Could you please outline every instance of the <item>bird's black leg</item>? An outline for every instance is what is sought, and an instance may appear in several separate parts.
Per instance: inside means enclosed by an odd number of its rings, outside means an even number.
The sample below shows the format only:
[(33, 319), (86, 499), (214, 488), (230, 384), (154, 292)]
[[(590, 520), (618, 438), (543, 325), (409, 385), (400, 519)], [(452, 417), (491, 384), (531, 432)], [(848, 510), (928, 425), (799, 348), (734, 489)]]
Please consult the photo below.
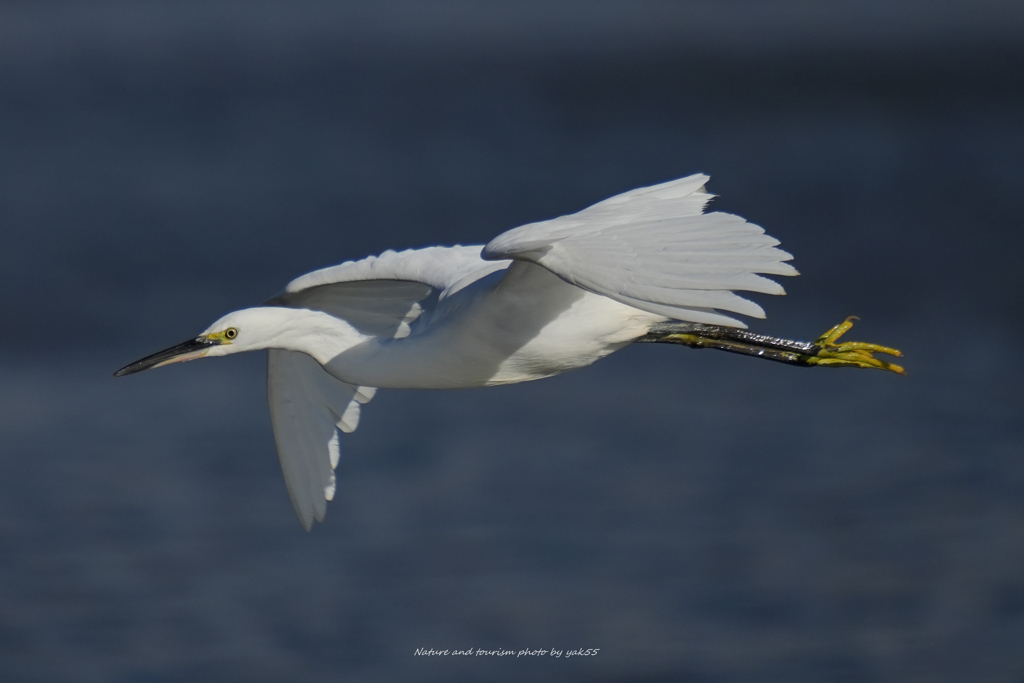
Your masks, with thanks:
[(809, 367), (818, 366), (875, 368), (905, 374), (903, 367), (874, 358), (873, 353), (882, 353), (897, 357), (903, 356), (898, 350), (873, 344), (858, 342), (835, 343), (839, 338), (852, 327), (854, 318), (850, 317), (812, 342), (795, 341), (749, 332), (745, 330), (724, 326), (679, 322), (660, 323), (653, 325), (647, 334), (637, 339), (637, 342), (682, 344), (694, 348), (709, 348), (758, 357), (794, 365)]

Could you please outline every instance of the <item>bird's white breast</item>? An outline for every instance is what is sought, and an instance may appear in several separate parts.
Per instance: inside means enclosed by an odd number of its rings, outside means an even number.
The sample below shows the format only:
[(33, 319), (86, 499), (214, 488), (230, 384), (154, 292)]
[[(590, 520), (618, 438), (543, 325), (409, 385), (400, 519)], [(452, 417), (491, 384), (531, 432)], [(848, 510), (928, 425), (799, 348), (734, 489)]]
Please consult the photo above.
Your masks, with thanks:
[(665, 319), (570, 285), (541, 267), (527, 263), (517, 263), (507, 270), (484, 278), (443, 301), (427, 323), (408, 337), (365, 344), (325, 364), (337, 378), (356, 385), (389, 388), (446, 388), (487, 386), (539, 379), (589, 365), (644, 334), (652, 322)]

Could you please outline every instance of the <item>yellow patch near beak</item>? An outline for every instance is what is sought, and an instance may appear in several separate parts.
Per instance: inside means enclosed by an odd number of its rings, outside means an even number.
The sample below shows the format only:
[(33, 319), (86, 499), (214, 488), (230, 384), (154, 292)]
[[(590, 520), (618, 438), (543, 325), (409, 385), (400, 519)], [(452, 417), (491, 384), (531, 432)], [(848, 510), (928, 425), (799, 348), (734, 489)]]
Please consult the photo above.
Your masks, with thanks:
[[(237, 336), (237, 331), (232, 328), (231, 329), (202, 336), (202, 338), (218, 344), (232, 344), (231, 340)], [(227, 335), (231, 332), (231, 336)]]

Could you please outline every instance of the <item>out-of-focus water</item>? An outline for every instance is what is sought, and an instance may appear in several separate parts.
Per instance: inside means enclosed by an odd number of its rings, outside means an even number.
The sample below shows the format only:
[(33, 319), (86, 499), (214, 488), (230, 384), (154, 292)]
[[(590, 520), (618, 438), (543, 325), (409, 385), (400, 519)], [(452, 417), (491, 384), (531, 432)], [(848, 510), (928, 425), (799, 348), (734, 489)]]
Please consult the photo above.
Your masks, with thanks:
[[(1020, 397), (1024, 230), (1024, 11), (1011, 3), (866, 3), (828, 10), (816, 3), (439, 3), (407, 4), (233, 3), (27, 3), (0, 7), (0, 282), (5, 293), (0, 353), (0, 677), (3, 681), (354, 680), (518, 681), (1019, 681), (1024, 674), (1024, 400)], [(306, 535), (293, 515), (277, 464), (264, 397), (262, 355), (193, 363), (115, 381), (110, 374), (129, 361), (189, 337), (228, 310), (261, 302), (298, 273), (393, 247), (482, 242), (515, 225), (571, 212), (613, 194), (698, 171), (710, 172), (717, 205), (761, 224), (795, 255), (802, 277), (785, 281), (789, 297), (760, 297), (770, 316), (754, 330), (808, 339), (852, 313), (861, 316), (855, 336), (903, 348), (909, 374), (806, 371), (720, 354), (657, 346), (634, 347), (583, 371), (533, 384), (477, 391), (379, 392), (347, 445), (327, 522)], [(594, 658), (416, 657), (415, 649), (601, 648)]]

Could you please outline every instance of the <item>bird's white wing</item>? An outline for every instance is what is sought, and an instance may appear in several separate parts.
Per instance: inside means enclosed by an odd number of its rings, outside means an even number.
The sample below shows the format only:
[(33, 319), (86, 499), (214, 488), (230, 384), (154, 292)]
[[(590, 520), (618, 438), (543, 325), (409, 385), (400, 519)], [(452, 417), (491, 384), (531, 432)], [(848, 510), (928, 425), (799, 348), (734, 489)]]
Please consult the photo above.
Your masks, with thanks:
[[(322, 269), (297, 278), (266, 304), (320, 310), (345, 320), (364, 333), (387, 338), (401, 338), (410, 334), (410, 325), (421, 315), (427, 302), (454, 292), (490, 272), (508, 267), (509, 262), (491, 262), (480, 259), (481, 246), (437, 248), (391, 252)], [(299, 352), (271, 349), (268, 361), (268, 394), (275, 439), (289, 494), (303, 526), (309, 530), (314, 520), (322, 521), (335, 489), (335, 472), (341, 449), (339, 430), (348, 434), (357, 427), (361, 405), (373, 398), (376, 388), (352, 386), (331, 376), (312, 358)]]
[(440, 290), (447, 289), (469, 275), (483, 269), (491, 272), (498, 268), (493, 264), (483, 261), (480, 256), (481, 246), (432, 247), (399, 251), (388, 250), (378, 256), (372, 256), (356, 261), (350, 261), (311, 272), (296, 279), (287, 285), (284, 293), (293, 293), (313, 287), (344, 282), (375, 280), (400, 280), (421, 283)]
[(797, 275), (797, 271), (786, 262), (793, 256), (777, 248), (778, 241), (765, 234), (762, 228), (734, 215), (720, 212), (702, 213), (711, 196), (703, 188), (709, 176), (699, 174), (650, 187), (637, 189), (600, 202), (575, 214), (527, 225), (503, 233), (486, 245), (481, 256), (486, 259), (515, 259), (537, 263), (572, 284), (642, 310), (685, 321), (746, 327), (742, 322), (719, 311), (726, 311), (764, 318), (762, 307), (733, 293), (738, 290), (784, 295), (781, 285), (758, 274)]
[(289, 283), (282, 293), (270, 300), (266, 304), (320, 310), (347, 321), (362, 333), (387, 338), (402, 338), (409, 334), (411, 325), (424, 311), (428, 300), (435, 294), (441, 298), (494, 271), (507, 268), (509, 261), (484, 261), (480, 255), (482, 246), (434, 247), (397, 252), (389, 251), (357, 261), (350, 261), (306, 274)]
[(275, 439), (286, 484), (293, 505), (305, 529), (309, 531), (314, 520), (323, 521), (326, 510), (326, 502), (334, 498), (335, 487), (334, 470), (338, 464), (341, 448), (338, 430), (351, 433), (359, 423), (360, 405), (372, 399), (376, 389), (350, 385), (331, 376), (311, 357), (300, 352), (270, 349), (268, 361), (268, 397)]

